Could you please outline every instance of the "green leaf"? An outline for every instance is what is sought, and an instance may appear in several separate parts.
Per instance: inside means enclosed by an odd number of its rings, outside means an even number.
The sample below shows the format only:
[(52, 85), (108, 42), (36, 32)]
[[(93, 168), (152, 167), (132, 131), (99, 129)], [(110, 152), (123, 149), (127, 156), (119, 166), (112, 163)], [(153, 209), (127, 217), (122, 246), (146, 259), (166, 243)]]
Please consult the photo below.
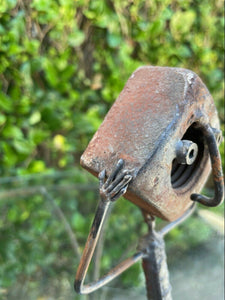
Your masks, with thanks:
[(6, 120), (6, 116), (0, 113), (0, 126), (4, 124), (5, 124)]
[(18, 157), (14, 150), (10, 144), (5, 142), (2, 142), (3, 156), (3, 164), (8, 168), (10, 166), (15, 168), (15, 166), (18, 161)]
[(109, 33), (107, 35), (107, 42), (110, 47), (115, 48), (119, 46), (122, 41), (121, 38), (121, 36), (117, 34)]
[(14, 207), (12, 207), (12, 208), (8, 210), (7, 216), (8, 220), (11, 220), (9, 221), (13, 222), (17, 221), (19, 217), (17, 209)]
[(182, 35), (187, 34), (191, 32), (191, 29), (196, 18), (196, 14), (193, 10), (189, 10), (184, 12), (182, 11), (178, 11), (172, 16), (171, 21), (171, 32), (175, 39), (179, 39)]
[(1, 109), (6, 112), (11, 112), (13, 107), (12, 104), (12, 102), (9, 96), (0, 91), (0, 109)]
[(26, 154), (26, 155), (31, 153), (34, 147), (29, 141), (22, 139), (18, 139), (13, 141), (13, 145), (17, 152), (21, 154)]
[(33, 125), (39, 122), (40, 122), (41, 118), (41, 113), (38, 111), (34, 111), (30, 117), (29, 120), (30, 125)]
[(40, 173), (45, 171), (46, 169), (45, 163), (43, 161), (39, 160), (34, 160), (36, 161), (32, 161), (29, 167), (29, 173)]
[(37, 128), (31, 128), (29, 132), (29, 138), (32, 142), (33, 144), (37, 145), (44, 141), (48, 136), (50, 134), (45, 130)]
[(51, 85), (55, 87), (59, 84), (60, 80), (59, 75), (57, 71), (57, 66), (52, 63), (51, 61), (46, 59), (44, 62), (44, 68), (46, 73), (46, 77), (48, 81)]
[(81, 31), (77, 30), (74, 32), (69, 36), (68, 37), (68, 44), (71, 46), (75, 47), (79, 46), (83, 43), (85, 38), (85, 34)]
[(3, 136), (7, 138), (11, 138), (15, 139), (14, 138), (18, 139), (23, 137), (23, 133), (22, 133), (21, 129), (16, 126), (12, 125), (8, 125), (4, 127), (3, 132)]
[(159, 19), (155, 21), (151, 24), (150, 29), (150, 31), (149, 32), (151, 37), (158, 35), (162, 32), (163, 27), (163, 23), (162, 20)]
[(77, 231), (81, 231), (84, 230), (84, 227), (86, 223), (85, 218), (78, 212), (77, 212), (73, 215), (72, 222), (72, 223), (74, 227)]

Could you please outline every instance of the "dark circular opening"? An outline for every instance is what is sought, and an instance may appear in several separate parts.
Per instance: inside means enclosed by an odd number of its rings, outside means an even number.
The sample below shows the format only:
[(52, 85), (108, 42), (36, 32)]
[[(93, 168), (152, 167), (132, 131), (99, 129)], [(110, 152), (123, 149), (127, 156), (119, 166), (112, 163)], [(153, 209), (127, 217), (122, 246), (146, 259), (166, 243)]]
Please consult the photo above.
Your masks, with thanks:
[(189, 158), (192, 159), (194, 156), (194, 150), (192, 149), (189, 154)]
[[(198, 153), (196, 158), (192, 164), (191, 165), (183, 164), (178, 163), (177, 159), (175, 158), (172, 163), (171, 178), (171, 183), (173, 188), (176, 189), (182, 189), (189, 186), (187, 185), (196, 173), (199, 168), (199, 166), (203, 157), (204, 149), (204, 139), (203, 134), (201, 130), (195, 127), (195, 123), (193, 123), (188, 129), (184, 135), (182, 139), (183, 140), (189, 140), (197, 144), (198, 146)], [(196, 154), (193, 148), (188, 155), (189, 159), (192, 159)]]

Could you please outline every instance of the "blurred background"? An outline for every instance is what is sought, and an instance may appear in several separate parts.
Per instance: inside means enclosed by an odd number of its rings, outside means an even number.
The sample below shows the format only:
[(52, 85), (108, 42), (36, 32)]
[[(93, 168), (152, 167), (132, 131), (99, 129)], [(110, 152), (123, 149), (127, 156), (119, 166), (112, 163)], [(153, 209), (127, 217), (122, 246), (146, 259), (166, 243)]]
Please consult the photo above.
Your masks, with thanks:
[[(66, 299), (138, 299), (145, 299), (145, 285), (141, 267), (138, 263), (105, 288), (89, 296), (77, 296), (73, 290), (73, 281), (98, 200), (98, 181), (79, 167), (79, 158), (133, 71), (139, 66), (152, 65), (188, 68), (196, 72), (205, 83), (213, 97), (218, 110), (222, 128), (224, 131), (224, 75), (223, 71), (224, 57), (224, 9), (222, 0), (113, 0), (0, 0), (0, 284), (0, 299), (35, 299), (39, 300)], [(193, 216), (166, 237), (166, 246), (174, 300), (197, 299), (223, 299), (224, 219), (223, 205), (209, 210), (199, 206)], [(139, 209), (124, 199), (119, 199), (119, 205), (115, 204), (107, 229), (102, 237), (87, 279), (93, 280), (116, 263), (121, 255), (127, 256), (135, 251), (138, 238), (146, 232)], [(210, 178), (203, 192), (208, 195), (213, 195), (213, 186)], [(224, 142), (220, 148), (224, 164)]]

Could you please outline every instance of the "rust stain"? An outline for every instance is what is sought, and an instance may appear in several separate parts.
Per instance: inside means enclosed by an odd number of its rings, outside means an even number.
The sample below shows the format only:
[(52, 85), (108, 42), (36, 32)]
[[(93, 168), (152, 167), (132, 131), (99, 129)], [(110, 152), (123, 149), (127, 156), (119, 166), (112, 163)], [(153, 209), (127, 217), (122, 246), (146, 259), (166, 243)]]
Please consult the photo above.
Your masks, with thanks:
[(81, 158), (81, 165), (96, 176), (104, 168), (108, 175), (117, 161), (123, 157), (127, 169), (134, 170), (134, 178), (130, 184), (125, 197), (149, 213), (171, 221), (181, 216), (192, 203), (190, 199), (190, 194), (200, 192), (210, 172), (209, 162), (209, 154), (206, 146), (197, 166), (184, 187), (180, 189), (173, 189), (171, 182), (171, 173), (172, 163), (175, 158), (176, 143), (183, 138), (184, 134), (193, 123), (202, 121), (200, 117), (206, 115), (211, 126), (219, 129), (219, 120), (213, 100), (207, 88), (196, 74), (188, 70), (178, 68), (156, 67), (147, 66), (137, 69), (131, 76), (91, 141)]

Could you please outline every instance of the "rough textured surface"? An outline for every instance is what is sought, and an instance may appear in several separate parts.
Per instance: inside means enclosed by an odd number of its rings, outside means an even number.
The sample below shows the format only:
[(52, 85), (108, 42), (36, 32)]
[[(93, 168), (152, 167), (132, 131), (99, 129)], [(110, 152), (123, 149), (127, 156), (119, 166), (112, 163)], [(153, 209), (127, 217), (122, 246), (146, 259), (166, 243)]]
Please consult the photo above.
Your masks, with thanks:
[[(127, 168), (131, 170), (134, 177), (130, 184), (125, 197), (150, 213), (168, 220), (173, 220), (179, 217), (191, 204), (190, 197), (191, 193), (199, 193), (206, 180), (210, 170), (209, 157), (207, 147), (203, 137), (193, 129), (189, 130), (193, 123), (209, 122), (212, 127), (219, 128), (219, 122), (213, 100), (204, 84), (196, 74), (186, 69), (159, 67), (149, 67), (138, 68), (131, 76), (100, 127), (89, 144), (81, 159), (81, 165), (95, 175), (105, 168), (108, 175), (115, 164), (120, 158), (124, 159)], [(171, 183), (171, 175), (173, 163), (176, 156), (175, 151), (176, 145), (184, 136), (187, 131), (192, 133), (189, 139), (201, 139), (201, 150), (196, 164), (185, 170), (183, 184), (175, 188)]]

